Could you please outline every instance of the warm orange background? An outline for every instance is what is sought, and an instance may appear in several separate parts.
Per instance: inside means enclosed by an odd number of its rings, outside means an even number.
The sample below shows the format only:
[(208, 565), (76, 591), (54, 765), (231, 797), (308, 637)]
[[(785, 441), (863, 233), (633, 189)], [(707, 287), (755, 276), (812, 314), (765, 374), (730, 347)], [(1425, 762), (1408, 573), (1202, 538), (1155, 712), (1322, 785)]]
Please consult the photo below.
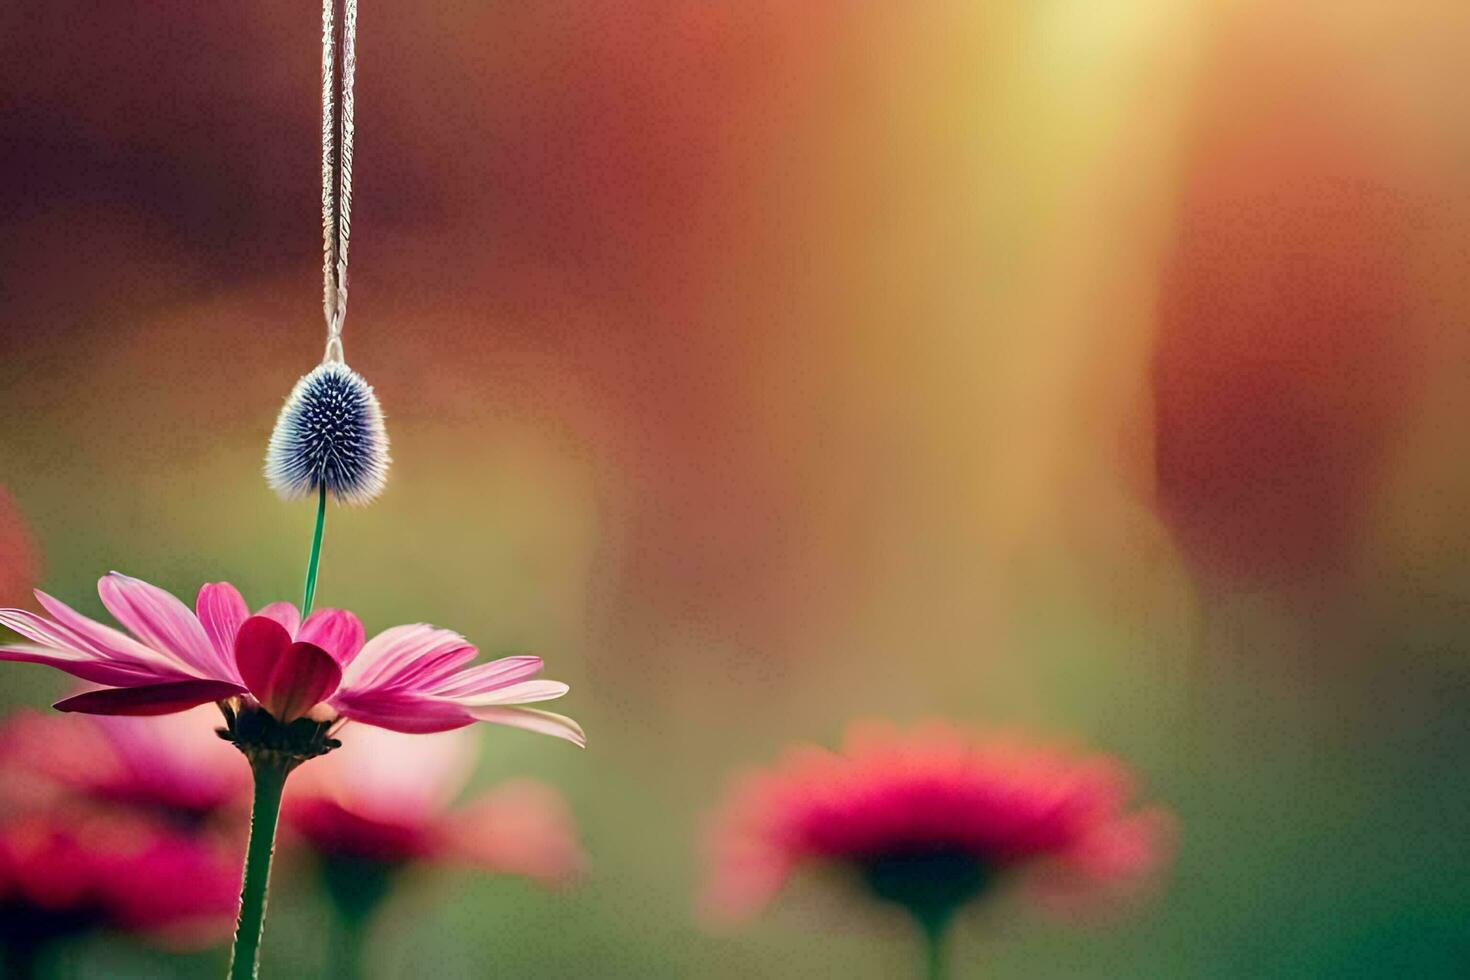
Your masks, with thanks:
[[(586, 754), (515, 734), (487, 733), (491, 772), (545, 776), (569, 793), (597, 873), (566, 898), (452, 878), (405, 896), (377, 951), (386, 971), (573, 976), (898, 976), (908, 965), (899, 929), (780, 910), (741, 938), (703, 938), (688, 915), (698, 820), (732, 767), (765, 760), (788, 739), (831, 740), (849, 717), (939, 715), (1071, 735), (1128, 756), (1183, 821), (1181, 864), (1162, 902), (1118, 929), (1077, 933), (999, 908), (967, 925), (956, 954), (959, 976), (1452, 976), (1466, 961), (1470, 620), (1470, 331), (1470, 116), (1464, 112), (1470, 8), (1461, 2), (1134, 0), (1037, 3), (362, 3), (348, 360), (379, 388), (397, 465), (380, 504), (330, 516), (321, 601), (360, 609), (371, 630), (423, 617), (464, 631), (489, 652), (540, 652), (592, 739)], [(279, 401), (321, 351), (316, 9), (297, 2), (118, 4), (23, 0), (0, 9), (0, 479), (31, 526), (47, 589), (82, 601), (109, 567), (188, 593), (203, 579), (231, 578), (256, 602), (295, 595), (311, 516), (265, 490), (259, 460)], [(288, 889), (272, 906), (277, 973), (316, 962), (311, 895)], [(36, 668), (6, 668), (8, 703), (44, 703), (63, 683)]]

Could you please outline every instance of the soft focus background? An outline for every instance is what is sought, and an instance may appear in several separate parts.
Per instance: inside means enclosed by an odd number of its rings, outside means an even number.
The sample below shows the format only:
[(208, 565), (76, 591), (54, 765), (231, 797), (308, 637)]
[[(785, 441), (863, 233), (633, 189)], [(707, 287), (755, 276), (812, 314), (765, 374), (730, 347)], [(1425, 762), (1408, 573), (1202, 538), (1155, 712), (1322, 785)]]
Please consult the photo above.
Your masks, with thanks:
[[(692, 919), (700, 823), (732, 770), (768, 760), (789, 740), (833, 741), (852, 717), (945, 717), (1067, 736), (1124, 755), (1182, 820), (1180, 859), (1161, 901), (1108, 929), (1063, 927), (1005, 902), (966, 922), (955, 953), (960, 977), (1455, 977), (1470, 961), (1470, 454), (1464, 450), (1470, 399), (1469, 5), (1460, 0), (1150, 0), (934, 3), (362, 1), (349, 359), (380, 391), (397, 460), (386, 496), (370, 509), (329, 514), (320, 602), (359, 610), (371, 631), (422, 618), (463, 631), (488, 653), (541, 653), (592, 740), (586, 752), (519, 732), (487, 729), (479, 781), (533, 775), (564, 790), (583, 831), (592, 874), (562, 896), (516, 881), (427, 873), (394, 900), (369, 954), (380, 976), (710, 977), (905, 976), (914, 953), (901, 921), (835, 912), (800, 889), (746, 932), (710, 937)], [(298, 2), (132, 4), (21, 0), (0, 6), (0, 479), (31, 530), (40, 584), (96, 615), (95, 578), (114, 567), (190, 597), (201, 581), (229, 578), (255, 603), (298, 596), (313, 508), (280, 503), (259, 477), (264, 444), (282, 397), (321, 354), (317, 8)], [(320, 899), (285, 866), (271, 904), (265, 975), (321, 972)], [(224, 952), (177, 958), (100, 940), (65, 951), (68, 976), (213, 976)], [(5, 666), (2, 706), (49, 704), (67, 682), (43, 667)], [(24, 602), (27, 570), (0, 568), (5, 603)]]

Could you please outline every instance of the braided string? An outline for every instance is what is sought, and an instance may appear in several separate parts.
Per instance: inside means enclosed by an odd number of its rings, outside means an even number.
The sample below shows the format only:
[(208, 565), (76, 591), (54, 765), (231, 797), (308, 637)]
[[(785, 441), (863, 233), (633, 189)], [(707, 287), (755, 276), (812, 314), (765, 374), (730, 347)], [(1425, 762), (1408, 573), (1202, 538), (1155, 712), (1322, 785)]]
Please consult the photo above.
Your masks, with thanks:
[[(356, 65), (355, 44), (358, 0), (323, 0), (322, 27), (322, 216), (324, 251), (324, 314), (328, 333), (324, 362), (344, 360), (341, 336), (347, 301), (347, 278), (352, 192), (352, 160), (354, 129), (354, 81)], [(338, 37), (339, 5), (341, 33)]]

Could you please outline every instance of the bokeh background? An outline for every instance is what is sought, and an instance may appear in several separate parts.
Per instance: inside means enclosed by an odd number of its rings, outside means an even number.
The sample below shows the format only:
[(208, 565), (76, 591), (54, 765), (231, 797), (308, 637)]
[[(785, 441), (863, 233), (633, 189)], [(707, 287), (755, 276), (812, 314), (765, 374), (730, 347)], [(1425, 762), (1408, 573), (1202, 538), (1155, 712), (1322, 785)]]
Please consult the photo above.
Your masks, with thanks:
[[(487, 731), (479, 780), (532, 775), (562, 788), (579, 820), (593, 873), (566, 895), (468, 874), (425, 874), (394, 900), (370, 951), (379, 976), (903, 977), (913, 954), (902, 922), (823, 909), (800, 889), (748, 931), (707, 936), (692, 918), (700, 824), (732, 769), (768, 760), (789, 740), (834, 741), (849, 718), (940, 716), (1073, 738), (1124, 755), (1181, 819), (1182, 849), (1162, 899), (1110, 928), (1068, 929), (1004, 902), (965, 922), (955, 954), (960, 977), (1451, 977), (1470, 963), (1470, 456), (1464, 449), (1470, 402), (1469, 6), (1458, 0), (1065, 0), (947, 3), (362, 1), (349, 361), (376, 385), (389, 417), (396, 469), (378, 505), (329, 515), (320, 601), (359, 610), (371, 631), (421, 618), (462, 630), (489, 653), (541, 653), (592, 740), (586, 751), (514, 731)], [(0, 6), (0, 476), (31, 530), (43, 586), (96, 615), (95, 578), (113, 567), (190, 596), (201, 580), (231, 579), (256, 603), (297, 596), (313, 508), (280, 503), (258, 474), (279, 401), (321, 354), (317, 8), (304, 2), (122, 4), (21, 0)], [(320, 896), (285, 872), (272, 900), (266, 975), (323, 971)], [(64, 951), (68, 976), (213, 976), (222, 951), (178, 958), (100, 939)], [(2, 706), (46, 705), (67, 682), (39, 667), (6, 666)]]

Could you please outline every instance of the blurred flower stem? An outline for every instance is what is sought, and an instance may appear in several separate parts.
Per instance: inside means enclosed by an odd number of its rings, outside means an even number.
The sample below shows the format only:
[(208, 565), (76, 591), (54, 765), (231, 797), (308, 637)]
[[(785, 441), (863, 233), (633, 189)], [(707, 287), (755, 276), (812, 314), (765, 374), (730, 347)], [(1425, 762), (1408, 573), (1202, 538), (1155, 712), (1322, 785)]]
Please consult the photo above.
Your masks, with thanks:
[(4, 944), (3, 959), (0, 959), (0, 967), (3, 967), (3, 976), (20, 980), (41, 980), (50, 975), (50, 971), (42, 968), (49, 942), (42, 938), (21, 936), (18, 929), (15, 935), (8, 935)]
[(254, 980), (259, 971), (259, 952), (263, 931), (269, 876), (284, 785), (292, 765), (272, 753), (263, 753), (251, 759), (254, 778), (254, 794), (240, 908), (231, 961), (230, 980)]
[(326, 503), (327, 485), (323, 482), (319, 487), (318, 502), (314, 531), (306, 575), (301, 615), (303, 619), (311, 613), (317, 583), (322, 542), (323, 538)]
[(945, 915), (941, 917), (918, 918), (918, 923), (923, 934), (925, 949), (926, 966), (924, 976), (929, 980), (946, 980), (949, 975), (948, 964), (948, 941), (952, 916)]
[(330, 956), (331, 975), (339, 980), (362, 980), (366, 975), (364, 958), (371, 921), (376, 911), (391, 890), (398, 866), (392, 863), (342, 855), (327, 855), (322, 858), (320, 875), (333, 911)]

